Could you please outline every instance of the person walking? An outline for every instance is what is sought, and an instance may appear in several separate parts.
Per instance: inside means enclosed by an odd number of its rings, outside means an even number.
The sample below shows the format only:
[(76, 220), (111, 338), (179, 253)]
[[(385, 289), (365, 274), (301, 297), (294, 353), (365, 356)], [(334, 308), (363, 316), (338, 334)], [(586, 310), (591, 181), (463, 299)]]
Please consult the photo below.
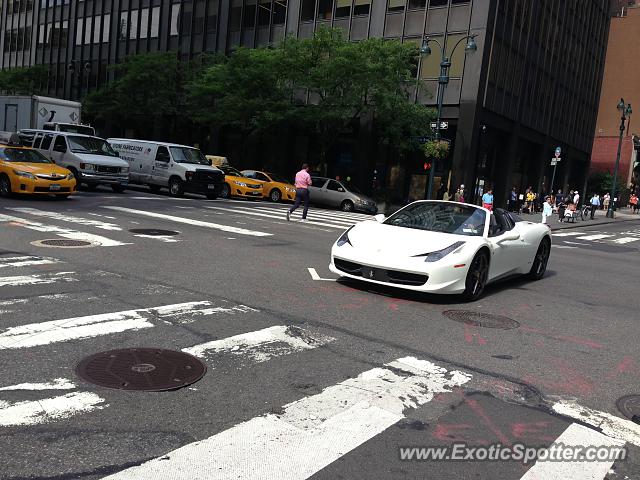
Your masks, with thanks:
[(603, 202), (604, 210), (608, 211), (610, 203), (610, 195), (611, 194), (607, 193), (604, 195)]
[(590, 201), (591, 207), (590, 215), (590, 219), (593, 220), (595, 215), (596, 210), (599, 208), (600, 204), (600, 199), (598, 194), (594, 193)]
[(634, 193), (633, 193), (630, 198), (630, 204), (633, 210), (633, 212), (635, 215), (638, 211), (639, 206), (638, 205), (639, 201), (638, 196)]
[(580, 197), (580, 195), (578, 191), (576, 190), (573, 197), (573, 203), (575, 204), (576, 208), (579, 207)]
[(493, 211), (494, 195), (493, 197), (492, 189), (489, 189), (482, 197), (483, 207), (490, 211)]
[(517, 211), (517, 200), (518, 196), (517, 192), (516, 187), (513, 187), (511, 192), (510, 193), (509, 205), (509, 209), (512, 213)]
[(553, 215), (552, 199), (551, 196), (546, 196), (544, 202), (542, 206), (542, 222), (543, 224), (547, 224), (547, 218)]
[(296, 196), (294, 205), (287, 211), (286, 215), (287, 221), (290, 221), (291, 214), (299, 207), (302, 202), (304, 202), (303, 212), (301, 222), (306, 222), (306, 220), (309, 204), (309, 192), (308, 188), (312, 183), (309, 173), (309, 164), (304, 163), (301, 170), (296, 174), (295, 179)]

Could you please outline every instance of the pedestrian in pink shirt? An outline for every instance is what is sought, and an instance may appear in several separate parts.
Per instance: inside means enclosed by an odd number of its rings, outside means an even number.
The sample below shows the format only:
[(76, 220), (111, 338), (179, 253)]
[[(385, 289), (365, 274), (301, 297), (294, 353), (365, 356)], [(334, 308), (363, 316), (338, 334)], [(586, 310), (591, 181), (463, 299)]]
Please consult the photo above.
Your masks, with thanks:
[(309, 192), (308, 188), (312, 183), (311, 178), (308, 172), (310, 166), (306, 163), (302, 165), (302, 169), (296, 174), (295, 179), (296, 196), (294, 205), (287, 211), (286, 217), (289, 222), (290, 220), (290, 216), (300, 205), (304, 201), (303, 215), (301, 221), (305, 223), (309, 204)]

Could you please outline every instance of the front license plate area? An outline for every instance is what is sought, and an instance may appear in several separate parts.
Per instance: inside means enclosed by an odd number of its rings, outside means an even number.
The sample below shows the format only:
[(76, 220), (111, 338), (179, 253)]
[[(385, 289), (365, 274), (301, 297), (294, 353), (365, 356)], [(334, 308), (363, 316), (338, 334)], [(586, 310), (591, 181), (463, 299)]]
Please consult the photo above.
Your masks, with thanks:
[(58, 184), (52, 184), (49, 186), (49, 190), (52, 191), (59, 191), (61, 188), (62, 187)]

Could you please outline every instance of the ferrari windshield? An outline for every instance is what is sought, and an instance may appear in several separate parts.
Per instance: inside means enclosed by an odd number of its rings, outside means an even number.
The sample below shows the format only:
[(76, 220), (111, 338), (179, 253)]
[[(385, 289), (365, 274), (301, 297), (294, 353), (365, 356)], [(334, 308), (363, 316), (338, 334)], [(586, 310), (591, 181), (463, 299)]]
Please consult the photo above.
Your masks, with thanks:
[(436, 232), (470, 236), (483, 236), (485, 227), (486, 215), (483, 210), (470, 206), (444, 202), (427, 202), (412, 203), (394, 214), (384, 221), (384, 224), (407, 228)]

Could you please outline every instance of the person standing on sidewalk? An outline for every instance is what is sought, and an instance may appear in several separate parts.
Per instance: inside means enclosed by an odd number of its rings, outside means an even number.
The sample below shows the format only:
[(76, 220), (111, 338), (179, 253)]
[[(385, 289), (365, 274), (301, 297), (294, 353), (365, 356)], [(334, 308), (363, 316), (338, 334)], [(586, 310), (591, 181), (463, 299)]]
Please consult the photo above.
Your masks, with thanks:
[(493, 211), (494, 195), (493, 197), (492, 189), (489, 189), (482, 197), (483, 207), (490, 211)]
[(553, 212), (552, 200), (551, 196), (546, 196), (544, 202), (542, 206), (542, 222), (543, 224), (547, 224), (547, 218), (552, 216)]
[(517, 191), (515, 185), (510, 193), (509, 205), (509, 209), (512, 213), (517, 211), (517, 202), (518, 196)]
[(306, 220), (309, 204), (309, 192), (308, 188), (312, 183), (309, 173), (309, 164), (304, 163), (301, 170), (296, 174), (295, 179), (296, 196), (294, 205), (288, 210), (286, 215), (287, 221), (290, 221), (291, 214), (299, 207), (302, 202), (304, 202), (303, 212), (301, 222), (306, 222)]
[(608, 212), (610, 201), (610, 195), (611, 194), (607, 193), (604, 195), (603, 206), (604, 206), (604, 210), (607, 210)]
[(630, 198), (630, 204), (634, 214), (636, 214), (638, 211), (638, 205), (639, 201), (638, 196), (634, 193), (633, 193)]
[(590, 215), (590, 219), (593, 220), (595, 215), (595, 211), (599, 208), (600, 204), (600, 199), (598, 194), (594, 192), (593, 196), (590, 201), (591, 207)]

